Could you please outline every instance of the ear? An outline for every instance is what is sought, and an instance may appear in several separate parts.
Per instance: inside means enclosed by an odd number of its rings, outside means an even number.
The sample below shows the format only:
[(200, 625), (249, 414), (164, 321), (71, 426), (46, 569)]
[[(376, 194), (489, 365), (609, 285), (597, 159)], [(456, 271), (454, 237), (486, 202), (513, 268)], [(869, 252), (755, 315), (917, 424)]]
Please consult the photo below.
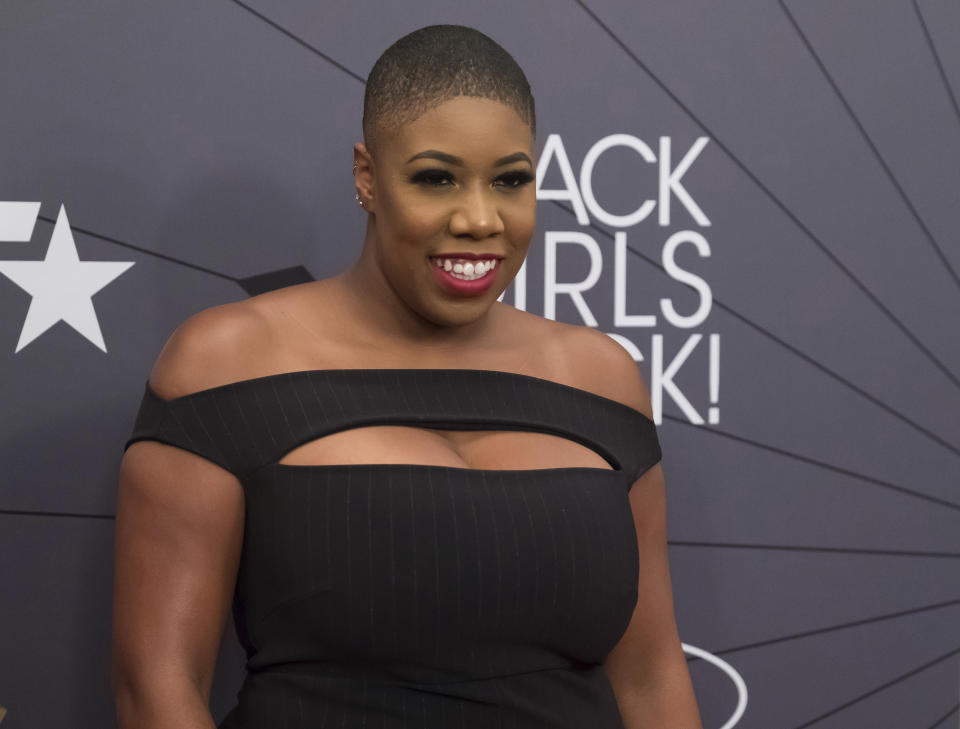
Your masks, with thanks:
[(375, 177), (372, 156), (364, 143), (355, 143), (354, 148), (354, 178), (356, 190), (364, 209), (368, 212), (374, 212), (375, 208)]

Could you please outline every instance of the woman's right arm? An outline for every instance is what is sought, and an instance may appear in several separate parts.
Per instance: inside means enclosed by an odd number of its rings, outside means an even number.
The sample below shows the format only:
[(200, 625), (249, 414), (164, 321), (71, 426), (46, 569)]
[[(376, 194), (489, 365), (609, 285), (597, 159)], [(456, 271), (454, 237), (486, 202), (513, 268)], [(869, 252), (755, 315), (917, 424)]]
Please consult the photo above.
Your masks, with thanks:
[[(119, 729), (215, 729), (209, 702), (215, 664), (233, 595), (242, 545), (244, 513), (243, 487), (234, 475), (206, 459), (185, 450), (146, 439), (132, 444), (121, 459), (116, 511), (114, 593), (112, 637), (112, 684)], [(202, 353), (211, 351), (210, 323), (219, 316), (205, 312), (182, 324), (165, 346), (150, 376), (151, 388), (165, 400), (208, 385), (196, 379), (217, 374), (217, 365)], [(226, 330), (215, 328), (214, 340)]]

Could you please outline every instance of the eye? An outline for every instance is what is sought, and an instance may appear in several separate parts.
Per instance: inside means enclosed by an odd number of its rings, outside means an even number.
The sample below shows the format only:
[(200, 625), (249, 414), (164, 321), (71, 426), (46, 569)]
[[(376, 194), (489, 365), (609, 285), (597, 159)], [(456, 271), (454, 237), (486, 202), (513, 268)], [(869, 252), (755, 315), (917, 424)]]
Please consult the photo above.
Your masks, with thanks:
[(440, 169), (424, 169), (413, 174), (410, 178), (411, 182), (432, 187), (437, 187), (444, 186), (448, 183), (453, 184), (453, 176), (447, 171)]
[(509, 188), (516, 189), (532, 182), (534, 178), (530, 172), (526, 170), (515, 170), (503, 174), (496, 179), (494, 183), (499, 183), (503, 186)]

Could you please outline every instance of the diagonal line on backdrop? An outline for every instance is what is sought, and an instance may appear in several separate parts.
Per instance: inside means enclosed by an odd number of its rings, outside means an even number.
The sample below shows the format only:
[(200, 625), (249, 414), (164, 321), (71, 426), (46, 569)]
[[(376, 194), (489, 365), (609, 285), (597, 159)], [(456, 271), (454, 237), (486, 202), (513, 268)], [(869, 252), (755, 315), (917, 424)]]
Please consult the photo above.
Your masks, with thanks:
[(909, 671), (834, 708), (795, 727), (794, 729), (804, 729), (857, 703), (913, 676), (960, 652), (960, 647), (953, 650)]
[(834, 91), (862, 136), (892, 183), (930, 244), (960, 290), (960, 278), (910, 199), (890, 168), (872, 139), (869, 135), (826, 67), (784, 0), (779, 0), (779, 4), (831, 87)]
[(894, 556), (944, 558), (960, 559), (960, 552), (936, 552), (916, 550), (888, 550), (860, 548), (814, 546), (716, 542), (673, 540), (667, 540), (668, 545), (686, 547), (723, 548), (759, 550), (778, 550), (808, 552)]
[[(867, 392), (802, 352), (768, 332), (715, 299), (714, 303), (749, 325), (754, 327), (804, 360), (811, 364), (879, 407), (912, 427), (924, 435), (956, 454), (960, 455), (960, 449), (926, 428), (912, 420), (898, 411)], [(666, 416), (681, 422), (690, 424), (688, 420)], [(739, 437), (728, 433), (722, 433), (731, 437)], [(753, 444), (758, 445), (756, 441), (747, 441)], [(820, 461), (810, 461), (823, 465)]]
[[(849, 389), (855, 392), (932, 440), (956, 454), (960, 456), (960, 449), (944, 439), (877, 398), (808, 355), (714, 297), (713, 303), (742, 322), (828, 375)], [(666, 274), (665, 270), (660, 263), (628, 245), (627, 250)], [(614, 235), (596, 223), (592, 221), (587, 225), (609, 239), (614, 240)], [(550, 201), (574, 217), (575, 212), (559, 201)]]
[[(668, 546), (773, 550), (840, 553), (919, 557), (946, 558), (960, 558), (960, 553), (899, 550), (883, 550), (859, 548), (845, 548), (813, 546), (728, 543), (676, 540), (667, 540)], [(115, 519), (115, 514), (100, 514), (69, 512), (57, 512), (30, 510), (4, 509), (0, 508), (0, 515), (108, 519)]]
[[(711, 651), (715, 655), (724, 655), (766, 646), (851, 628), (936, 610), (952, 607), (960, 604), (960, 599), (956, 599), (874, 616), (779, 637)], [(688, 662), (700, 660), (696, 657), (689, 657)]]
[(0, 515), (25, 516), (63, 517), (102, 519), (115, 519), (115, 514), (97, 514), (83, 513), (61, 512), (52, 512), (28, 510), (0, 509)]
[(870, 291), (816, 236), (741, 160), (715, 135), (713, 131), (690, 110), (630, 49), (625, 43), (618, 38), (582, 0), (574, 0), (623, 51), (721, 148), (735, 165), (755, 183), (767, 196), (831, 261), (849, 280), (855, 284), (892, 323), (940, 370), (959, 388), (960, 380)]
[(276, 30), (325, 60), (358, 81), (365, 84), (366, 82), (365, 78), (354, 72), (303, 39), (283, 27), (247, 4), (238, 0), (230, 0)]
[(947, 712), (937, 719), (935, 721), (928, 729), (936, 729), (939, 727), (948, 719), (960, 709), (960, 704), (954, 704)]
[[(783, 550), (813, 552), (827, 552), (918, 557), (931, 557), (960, 558), (960, 553), (913, 551), (881, 550), (854, 548), (842, 548), (807, 546), (777, 545), (748, 544), (744, 543), (723, 543), (676, 540), (668, 540), (667, 544), (672, 546), (720, 548), (760, 549), (765, 550)], [(115, 519), (115, 514), (100, 514), (69, 512), (54, 512), (31, 510), (0, 509), (0, 515), (52, 517), (86, 518), (97, 519)]]
[(823, 468), (843, 475), (848, 476), (916, 498), (954, 509), (960, 510), (960, 504), (949, 500), (927, 494), (874, 477), (863, 474), (807, 456), (796, 453), (768, 444), (759, 442), (741, 435), (734, 434), (712, 427), (706, 428), (692, 423), (687, 419), (674, 416), (664, 415), (664, 418), (694, 428), (700, 431), (724, 437), (744, 443), (796, 460)]
[[(71, 224), (70, 227), (72, 231), (107, 242), (115, 244), (128, 249), (159, 258), (211, 275), (234, 282), (239, 283), (239, 279), (223, 273), (144, 248), (83, 228)], [(38, 215), (38, 219), (53, 224), (57, 221), (42, 215)]]
[(960, 122), (960, 107), (955, 94), (947, 76), (939, 55), (934, 44), (924, 17), (918, 4), (917, 0), (911, 0), (915, 10), (928, 45), (958, 120)]

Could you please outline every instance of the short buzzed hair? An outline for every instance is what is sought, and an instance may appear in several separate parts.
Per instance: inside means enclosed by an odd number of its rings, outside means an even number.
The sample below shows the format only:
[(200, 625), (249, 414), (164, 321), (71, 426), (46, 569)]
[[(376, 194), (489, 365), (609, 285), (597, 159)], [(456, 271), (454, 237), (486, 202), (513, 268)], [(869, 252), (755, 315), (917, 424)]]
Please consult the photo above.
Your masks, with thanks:
[(364, 139), (369, 149), (376, 144), (377, 130), (384, 127), (401, 125), (414, 120), (433, 107), (460, 95), (487, 98), (501, 102), (514, 109), (529, 126), (534, 137), (536, 128), (534, 99), (526, 76), (513, 57), (490, 37), (475, 29), (460, 25), (431, 25), (412, 32), (393, 43), (376, 61), (366, 82), (362, 122)]

